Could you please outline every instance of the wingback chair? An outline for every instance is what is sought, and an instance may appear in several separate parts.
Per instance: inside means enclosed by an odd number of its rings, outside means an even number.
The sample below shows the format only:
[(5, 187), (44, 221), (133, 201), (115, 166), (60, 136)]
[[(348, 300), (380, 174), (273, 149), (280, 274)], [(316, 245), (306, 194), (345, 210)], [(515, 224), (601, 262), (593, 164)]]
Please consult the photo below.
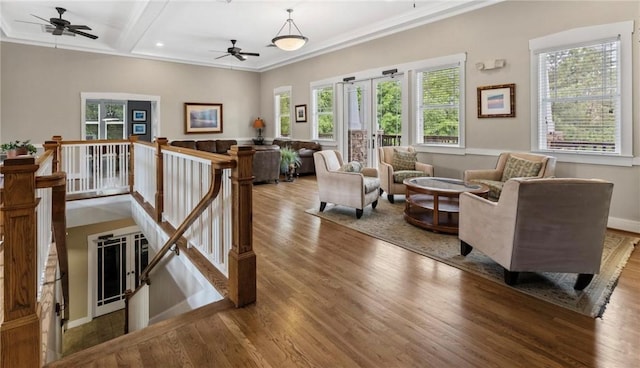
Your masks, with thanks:
[(414, 177), (434, 176), (433, 166), (425, 163), (417, 162), (415, 150), (410, 146), (385, 146), (378, 148), (378, 169), (380, 177), (380, 194), (386, 191), (388, 201), (394, 204), (394, 194), (400, 194), (404, 195), (407, 192), (403, 183), (404, 179)]
[(331, 150), (318, 151), (314, 153), (314, 161), (319, 192), (320, 204), (320, 211), (323, 212), (328, 202), (340, 205), (351, 207), (356, 209), (356, 218), (361, 218), (364, 208), (370, 204), (375, 208), (378, 202), (380, 181), (377, 176), (377, 169), (373, 168), (365, 168), (360, 171), (362, 172), (350, 171), (350, 165), (344, 165), (342, 159), (340, 152)]
[(511, 286), (516, 283), (519, 272), (546, 272), (579, 273), (574, 289), (582, 290), (591, 282), (593, 275), (599, 273), (611, 197), (613, 189), (613, 183), (598, 179), (548, 178), (536, 179), (514, 178), (505, 183), (497, 203), (466, 193), (461, 194), (459, 200), (459, 236), (462, 255), (466, 255), (473, 249), (480, 251), (504, 267), (504, 281)]
[(522, 152), (505, 152), (500, 154), (497, 164), (495, 169), (479, 170), (466, 170), (464, 173), (464, 180), (481, 183), (486, 185), (490, 188), (489, 197), (490, 200), (498, 200), (503, 186), (506, 181), (515, 177), (530, 177), (545, 178), (554, 176), (556, 163), (556, 158), (551, 156)]

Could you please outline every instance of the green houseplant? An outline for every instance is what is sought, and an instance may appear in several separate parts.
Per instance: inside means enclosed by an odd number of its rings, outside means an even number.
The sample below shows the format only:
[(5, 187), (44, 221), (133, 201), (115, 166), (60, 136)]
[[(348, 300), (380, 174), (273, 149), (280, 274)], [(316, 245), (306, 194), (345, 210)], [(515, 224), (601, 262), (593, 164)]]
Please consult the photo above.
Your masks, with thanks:
[(37, 151), (36, 147), (30, 143), (30, 140), (23, 141), (15, 140), (15, 141), (4, 143), (0, 146), (3, 152), (6, 152), (8, 158), (14, 157), (18, 155), (35, 154)]
[(294, 177), (295, 169), (301, 165), (301, 160), (299, 154), (295, 151), (290, 148), (284, 148), (280, 149), (281, 158), (280, 167), (281, 173), (285, 174), (286, 181), (293, 181)]

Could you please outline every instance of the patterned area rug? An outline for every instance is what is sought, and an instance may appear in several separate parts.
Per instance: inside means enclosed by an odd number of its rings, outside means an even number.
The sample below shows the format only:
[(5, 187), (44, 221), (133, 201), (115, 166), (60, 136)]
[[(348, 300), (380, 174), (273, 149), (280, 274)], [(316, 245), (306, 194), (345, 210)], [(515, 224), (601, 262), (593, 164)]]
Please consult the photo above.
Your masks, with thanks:
[[(376, 209), (372, 210), (370, 206), (365, 209), (361, 220), (356, 220), (355, 209), (328, 204), (324, 212), (318, 212), (317, 208), (306, 210), (306, 212), (339, 224), (466, 271), (474, 273), (507, 286), (503, 281), (503, 270), (499, 265), (480, 252), (475, 250), (465, 257), (460, 255), (458, 238), (454, 235), (438, 234), (418, 228), (405, 222), (403, 218), (404, 201), (396, 197), (396, 204), (391, 204), (384, 199), (380, 199)], [(591, 317), (601, 317), (612, 293), (621, 272), (639, 239), (629, 237), (612, 232), (607, 232), (602, 260), (601, 271), (583, 291), (577, 291), (573, 289), (577, 274), (543, 273), (521, 273), (514, 289)]]

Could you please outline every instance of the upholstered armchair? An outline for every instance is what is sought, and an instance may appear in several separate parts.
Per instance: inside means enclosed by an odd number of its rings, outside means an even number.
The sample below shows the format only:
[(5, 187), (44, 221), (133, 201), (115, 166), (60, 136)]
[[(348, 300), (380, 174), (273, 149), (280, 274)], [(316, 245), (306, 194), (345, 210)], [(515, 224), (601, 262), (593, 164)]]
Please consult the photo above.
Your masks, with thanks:
[(519, 177), (530, 177), (545, 178), (554, 176), (556, 163), (556, 158), (551, 156), (522, 152), (505, 152), (500, 154), (497, 164), (495, 169), (479, 170), (466, 170), (464, 173), (464, 181), (469, 181), (481, 183), (490, 187), (489, 200), (498, 200), (503, 186), (506, 181), (512, 178)]
[(394, 194), (400, 194), (404, 195), (406, 192), (403, 182), (405, 178), (417, 177), (434, 176), (433, 166), (425, 163), (417, 162), (416, 153), (412, 146), (387, 146), (378, 148), (378, 167), (380, 178), (380, 194), (386, 191), (389, 202), (394, 203)]
[(377, 176), (377, 169), (373, 168), (366, 168), (360, 169), (354, 167), (359, 165), (348, 164), (344, 165), (340, 152), (331, 150), (318, 151), (314, 153), (314, 161), (319, 192), (320, 204), (320, 211), (323, 212), (328, 202), (340, 205), (351, 207), (356, 209), (356, 218), (361, 218), (364, 208), (370, 204), (375, 208), (378, 202), (380, 182)]
[(485, 254), (504, 268), (504, 280), (508, 285), (516, 284), (519, 272), (546, 272), (579, 273), (574, 289), (582, 290), (591, 282), (593, 275), (599, 272), (613, 186), (610, 182), (596, 179), (552, 178), (533, 179), (516, 178), (507, 180), (497, 203), (466, 193), (461, 194), (459, 200), (459, 236), (462, 256), (475, 249)]

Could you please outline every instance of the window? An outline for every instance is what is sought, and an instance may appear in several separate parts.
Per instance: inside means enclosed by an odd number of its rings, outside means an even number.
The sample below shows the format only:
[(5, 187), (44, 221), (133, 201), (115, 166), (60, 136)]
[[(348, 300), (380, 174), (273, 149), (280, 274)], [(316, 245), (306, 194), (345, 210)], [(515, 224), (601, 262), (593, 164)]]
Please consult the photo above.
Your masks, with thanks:
[[(628, 72), (624, 57), (629, 53), (625, 50), (624, 30), (619, 24), (583, 28), (579, 31), (584, 34), (579, 38), (571, 37), (574, 30), (530, 41), (535, 80), (532, 84), (537, 105), (534, 112), (537, 116), (533, 120), (533, 139), (532, 146), (534, 150), (562, 153), (587, 153), (605, 155), (620, 155), (624, 153), (630, 154), (630, 142), (625, 144), (623, 137), (626, 129), (623, 122), (630, 119), (631, 113), (624, 110), (630, 109), (630, 97), (625, 96), (624, 81), (631, 81), (631, 76), (626, 77), (625, 73), (630, 73), (630, 63)], [(564, 35), (552, 45), (544, 45), (545, 41), (559, 38)], [(630, 126), (627, 134), (631, 136)]]
[(276, 124), (275, 128), (276, 132), (276, 137), (291, 137), (291, 87), (281, 87), (274, 90), (275, 116), (274, 120)]
[(334, 114), (334, 89), (332, 84), (327, 86), (315, 87), (312, 90), (312, 104), (314, 131), (314, 138), (324, 140), (335, 140), (336, 138)]
[(103, 139), (126, 139), (125, 126), (125, 121), (126, 101), (96, 100), (86, 100), (85, 117), (85, 134), (84, 139), (88, 140)]
[(416, 120), (417, 126), (416, 143), (422, 143), (430, 145), (463, 147), (464, 120), (462, 91), (464, 91), (463, 80), (464, 63), (463, 59), (451, 64), (434, 66), (417, 72), (417, 95), (418, 99)]

